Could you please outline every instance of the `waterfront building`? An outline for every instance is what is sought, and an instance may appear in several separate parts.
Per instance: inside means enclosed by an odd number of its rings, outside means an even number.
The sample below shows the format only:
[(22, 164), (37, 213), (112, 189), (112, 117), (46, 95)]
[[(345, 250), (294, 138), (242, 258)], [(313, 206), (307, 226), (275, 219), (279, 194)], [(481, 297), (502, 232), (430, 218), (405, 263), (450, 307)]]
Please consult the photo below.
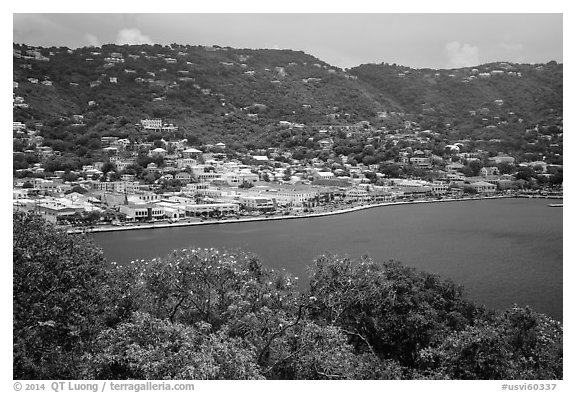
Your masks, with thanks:
[(319, 195), (318, 191), (312, 190), (292, 190), (276, 189), (267, 190), (264, 195), (275, 200), (276, 204), (282, 206), (288, 206), (301, 207), (305, 204), (318, 197)]
[(164, 218), (164, 210), (161, 206), (157, 206), (153, 203), (149, 204), (141, 203), (143, 204), (136, 204), (120, 205), (118, 210), (122, 213), (126, 214), (126, 220), (128, 221), (141, 220), (160, 219)]
[(444, 195), (447, 193), (449, 186), (447, 183), (438, 182), (434, 182), (428, 185), (431, 189), (431, 193), (434, 195)]
[(345, 191), (345, 200), (348, 201), (362, 202), (369, 201), (370, 199), (368, 192), (365, 188), (357, 187), (353, 188), (352, 188)]
[(186, 216), (190, 217), (207, 216), (218, 216), (232, 214), (238, 214), (240, 208), (239, 204), (235, 203), (214, 203), (212, 204), (198, 204), (186, 205), (185, 210)]
[(470, 188), (471, 187), (478, 193), (495, 193), (496, 191), (496, 185), (489, 183), (485, 181), (479, 181), (469, 184)]
[(186, 204), (179, 202), (175, 200), (170, 199), (168, 200), (163, 200), (156, 203), (156, 206), (162, 208), (164, 212), (164, 218), (175, 220), (185, 218), (186, 214)]
[(243, 208), (248, 211), (271, 212), (275, 210), (276, 208), (275, 204), (272, 198), (261, 196), (240, 196), (239, 200)]
[(408, 199), (409, 198), (419, 198), (431, 195), (432, 191), (432, 187), (428, 186), (415, 186), (413, 187), (400, 187), (399, 190), (401, 190), (402, 194), (402, 198)]
[[(21, 199), (17, 202), (16, 206), (18, 210), (27, 211), (32, 211), (40, 215), (49, 222), (56, 223), (59, 218), (75, 215), (76, 213), (80, 213), (86, 210), (87, 206), (85, 203), (78, 203), (65, 198), (42, 198), (40, 199)], [(100, 211), (100, 209), (89, 205), (91, 211)]]
[(408, 188), (419, 187), (424, 186), (428, 184), (426, 181), (422, 180), (397, 179), (396, 179), (393, 179), (393, 183), (396, 187), (403, 188)]

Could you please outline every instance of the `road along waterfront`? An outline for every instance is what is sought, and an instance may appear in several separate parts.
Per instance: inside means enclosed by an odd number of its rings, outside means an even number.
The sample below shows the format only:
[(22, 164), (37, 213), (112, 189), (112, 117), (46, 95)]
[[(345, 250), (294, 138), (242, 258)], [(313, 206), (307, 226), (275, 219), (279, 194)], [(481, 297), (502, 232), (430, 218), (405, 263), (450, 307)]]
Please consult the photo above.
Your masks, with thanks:
[(321, 212), (304, 213), (296, 215), (266, 216), (248, 217), (229, 219), (184, 220), (177, 222), (165, 222), (143, 223), (115, 226), (111, 225), (107, 225), (88, 227), (67, 228), (67, 233), (80, 233), (103, 232), (133, 230), (188, 226), (222, 224), (242, 223), (249, 222), (297, 219), (319, 217), (349, 213), (357, 211), (379, 207), (428, 203), (440, 203), (495, 199), (508, 198), (514, 198), (511, 196), (487, 196), (485, 197), (461, 198), (431, 199), (427, 200), (398, 201), (368, 204), (361, 204), (341, 209), (337, 209)]

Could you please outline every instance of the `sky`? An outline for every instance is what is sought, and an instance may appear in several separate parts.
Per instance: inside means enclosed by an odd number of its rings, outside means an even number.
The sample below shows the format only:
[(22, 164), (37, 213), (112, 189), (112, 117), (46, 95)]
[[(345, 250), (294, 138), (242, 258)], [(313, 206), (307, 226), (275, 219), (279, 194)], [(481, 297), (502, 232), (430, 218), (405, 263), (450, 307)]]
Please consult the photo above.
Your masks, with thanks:
[(329, 13), (276, 12), (268, 13), (158, 13), (39, 13), (21, 12), (13, 13), (13, 42), (42, 46), (66, 46), (71, 48), (112, 43), (123, 44), (155, 43), (164, 45), (172, 43), (195, 45), (217, 45), (238, 48), (268, 48), (301, 50), (337, 67), (348, 68), (367, 63), (393, 63), (414, 68), (457, 68), (499, 61), (530, 63), (563, 62), (563, 13), (411, 13), (353, 12)]

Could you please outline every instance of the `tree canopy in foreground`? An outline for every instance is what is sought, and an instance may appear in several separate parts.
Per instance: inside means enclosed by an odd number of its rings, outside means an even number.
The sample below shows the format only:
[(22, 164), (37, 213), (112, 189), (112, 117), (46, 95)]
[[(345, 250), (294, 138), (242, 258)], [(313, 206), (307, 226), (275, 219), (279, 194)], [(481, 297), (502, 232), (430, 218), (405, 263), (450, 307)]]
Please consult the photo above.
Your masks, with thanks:
[(502, 312), (485, 309), (465, 299), (462, 288), (435, 275), (419, 272), (394, 261), (378, 262), (366, 257), (354, 259), (330, 255), (319, 256), (309, 268), (310, 279), (308, 287), (298, 288), (289, 274), (268, 269), (255, 257), (246, 253), (207, 249), (177, 249), (164, 258), (136, 261), (122, 266), (107, 262), (98, 248), (86, 237), (59, 232), (39, 216), (14, 212), (13, 250), (14, 276), (13, 375), (15, 379), (424, 379), (562, 379), (562, 324), (527, 308), (513, 307)]

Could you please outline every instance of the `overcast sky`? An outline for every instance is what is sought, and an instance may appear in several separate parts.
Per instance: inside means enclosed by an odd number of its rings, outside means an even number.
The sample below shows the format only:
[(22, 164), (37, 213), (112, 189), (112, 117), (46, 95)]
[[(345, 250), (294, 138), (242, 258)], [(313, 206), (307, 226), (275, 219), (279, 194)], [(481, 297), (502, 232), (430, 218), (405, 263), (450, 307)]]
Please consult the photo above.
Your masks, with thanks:
[(526, 63), (543, 63), (553, 60), (563, 63), (563, 17), (561, 13), (518, 14), (440, 13), (413, 14), (399, 13), (339, 13), (321, 14), (275, 13), (265, 14), (251, 13), (183, 14), (149, 13), (145, 14), (93, 13), (57, 14), (13, 13), (13, 42), (33, 45), (79, 47), (111, 43), (126, 44), (150, 43), (230, 46), (234, 48), (276, 48), (301, 50), (335, 66), (346, 68), (365, 63), (394, 63), (415, 68), (453, 68), (476, 65), (496, 61), (506, 61)]

